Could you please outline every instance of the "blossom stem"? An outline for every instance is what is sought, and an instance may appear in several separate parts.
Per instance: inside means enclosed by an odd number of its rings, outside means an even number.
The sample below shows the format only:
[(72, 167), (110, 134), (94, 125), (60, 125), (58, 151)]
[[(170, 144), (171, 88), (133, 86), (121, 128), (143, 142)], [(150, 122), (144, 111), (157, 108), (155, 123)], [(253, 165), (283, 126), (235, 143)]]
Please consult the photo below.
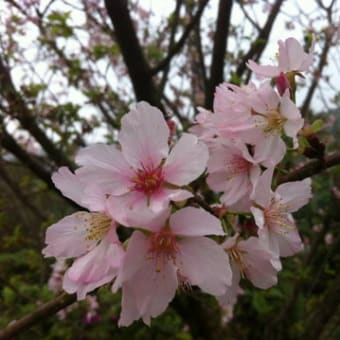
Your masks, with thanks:
[(60, 310), (70, 305), (76, 301), (76, 294), (71, 295), (63, 293), (56, 297), (52, 300), (42, 305), (37, 309), (29, 314), (26, 315), (20, 319), (13, 322), (13, 321), (6, 327), (2, 330), (0, 330), (0, 340), (13, 339), (17, 335), (33, 326), (36, 323), (54, 314)]

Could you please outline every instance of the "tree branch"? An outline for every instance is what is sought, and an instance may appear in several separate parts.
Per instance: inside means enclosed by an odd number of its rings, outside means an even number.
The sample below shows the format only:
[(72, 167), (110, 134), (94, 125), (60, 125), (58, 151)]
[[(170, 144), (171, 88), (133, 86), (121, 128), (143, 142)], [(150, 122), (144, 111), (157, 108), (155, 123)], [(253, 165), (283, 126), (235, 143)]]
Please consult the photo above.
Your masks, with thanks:
[(150, 72), (152, 76), (157, 74), (159, 72), (167, 67), (168, 67), (171, 62), (173, 57), (182, 49), (188, 37), (193, 29), (199, 21), (206, 6), (209, 0), (201, 0), (200, 3), (199, 7), (196, 13), (193, 17), (191, 21), (187, 26), (184, 31), (181, 37), (178, 41), (173, 47), (166, 57), (155, 67)]
[(31, 201), (22, 191), (20, 187), (17, 182), (12, 179), (8, 174), (4, 167), (4, 161), (0, 159), (0, 177), (7, 185), (14, 194), (17, 199), (35, 215), (38, 219), (42, 221), (47, 220), (47, 218), (42, 211), (37, 208)]
[(236, 73), (238, 77), (241, 77), (247, 68), (246, 64), (248, 60), (253, 58), (256, 60), (258, 60), (263, 52), (268, 41), (274, 22), (276, 18), (280, 11), (281, 6), (284, 0), (277, 0), (272, 7), (271, 11), (268, 16), (266, 23), (260, 31), (257, 37), (250, 47), (248, 51), (243, 57), (237, 68)]
[(127, 0), (105, 0), (105, 5), (113, 25), (119, 46), (121, 50), (134, 90), (137, 100), (147, 100), (150, 104), (161, 107), (155, 86), (152, 80), (152, 77), (149, 66), (146, 61), (143, 52), (134, 29), (132, 20), (128, 9)]
[[(175, 43), (175, 36), (177, 31), (179, 19), (180, 10), (183, 3), (183, 0), (178, 0), (176, 1), (176, 5), (173, 15), (172, 13), (173, 20), (171, 28), (169, 43), (168, 48), (168, 54), (169, 54), (173, 47)], [(170, 64), (168, 64), (164, 69), (161, 80), (159, 86), (159, 96), (161, 97), (168, 78), (168, 76), (170, 69)]]
[(304, 165), (295, 170), (294, 170), (287, 175), (280, 178), (279, 177), (278, 184), (287, 182), (296, 181), (304, 179), (319, 173), (330, 167), (336, 166), (340, 164), (340, 151), (338, 151), (326, 156), (324, 159), (325, 160), (315, 159), (308, 162)]
[(0, 340), (14, 339), (13, 337), (28, 329), (38, 322), (52, 315), (76, 301), (76, 295), (70, 295), (63, 293), (51, 301), (41, 306), (36, 310), (16, 321), (10, 323), (7, 327), (0, 331)]
[(227, 40), (229, 32), (230, 21), (231, 15), (232, 10), (233, 0), (220, 0), (219, 4), (217, 21), (215, 34), (214, 37), (214, 41), (212, 59), (210, 73), (210, 77), (209, 81), (208, 90), (206, 94), (205, 106), (208, 110), (212, 108), (215, 88), (218, 84), (222, 83), (224, 79), (224, 63), (225, 55), (227, 47)]
[(47, 169), (41, 165), (41, 161), (35, 158), (23, 149), (16, 141), (7, 131), (2, 123), (2, 118), (0, 115), (0, 142), (1, 146), (11, 153), (21, 162), (26, 166), (39, 178), (46, 183), (49, 188), (57, 193), (60, 197), (66, 201), (72, 206), (77, 209), (84, 209), (71, 200), (62, 195), (59, 190), (57, 190), (54, 184), (51, 179), (51, 170)]
[(63, 165), (73, 168), (72, 162), (56, 147), (52, 140), (49, 139), (45, 133), (37, 124), (35, 119), (32, 115), (26, 104), (20, 94), (16, 91), (9, 71), (4, 64), (0, 55), (0, 90), (3, 97), (7, 100), (12, 116), (18, 119), (24, 129), (26, 129), (38, 142), (55, 163), (60, 166)]

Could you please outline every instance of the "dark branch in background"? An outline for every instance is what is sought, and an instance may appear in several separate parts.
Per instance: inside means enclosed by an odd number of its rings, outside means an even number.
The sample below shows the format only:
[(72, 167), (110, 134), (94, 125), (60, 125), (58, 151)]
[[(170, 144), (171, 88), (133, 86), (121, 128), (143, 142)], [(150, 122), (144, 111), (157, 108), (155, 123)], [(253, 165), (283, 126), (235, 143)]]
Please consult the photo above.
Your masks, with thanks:
[[(180, 10), (183, 3), (183, 0), (177, 0), (176, 2), (176, 6), (173, 14), (172, 15), (172, 19), (171, 30), (168, 48), (168, 54), (170, 53), (174, 46), (175, 40), (175, 36), (177, 31), (179, 19)], [(159, 95), (161, 96), (164, 90), (166, 82), (167, 82), (168, 76), (170, 69), (170, 62), (164, 69), (161, 80), (160, 82), (158, 92), (159, 90)]]
[(332, 41), (333, 33), (328, 32), (328, 28), (333, 28), (334, 24), (332, 20), (332, 14), (333, 6), (336, 2), (333, 0), (327, 8), (323, 3), (319, 0), (317, 2), (322, 9), (326, 11), (329, 27), (324, 31), (325, 36), (325, 40), (324, 44), (317, 68), (314, 75), (311, 85), (309, 88), (301, 109), (302, 116), (307, 116), (309, 112), (309, 108), (311, 101), (320, 79), (322, 75), (323, 69), (327, 64), (327, 57), (330, 49), (332, 45)]
[(194, 40), (196, 47), (198, 55), (198, 64), (200, 68), (200, 73), (202, 77), (202, 82), (204, 85), (204, 93), (206, 93), (208, 88), (208, 81), (207, 72), (205, 64), (202, 42), (201, 32), (200, 23), (195, 27), (195, 33)]
[(333, 280), (331, 282), (330, 286), (326, 292), (322, 300), (318, 304), (310, 316), (305, 324), (305, 333), (302, 339), (319, 339), (325, 326), (331, 318), (332, 316), (336, 314), (337, 309), (340, 304), (340, 274), (338, 273), (337, 277)]
[(318, 159), (312, 160), (308, 162), (304, 165), (295, 170), (291, 171), (288, 175), (282, 177), (278, 179), (278, 184), (294, 181), (298, 181), (309, 177), (319, 173), (326, 169), (340, 164), (340, 150), (332, 154), (328, 155), (322, 160)]
[(214, 37), (214, 41), (210, 74), (210, 78), (208, 84), (208, 88), (206, 94), (205, 107), (208, 109), (212, 109), (215, 87), (219, 84), (223, 82), (224, 78), (224, 63), (225, 55), (227, 48), (227, 42), (229, 31), (230, 22), (231, 14), (232, 10), (233, 0), (220, 0), (219, 4), (217, 21), (215, 34)]
[(236, 71), (236, 75), (241, 78), (247, 68), (246, 65), (249, 59), (254, 59), (256, 62), (260, 58), (266, 46), (275, 20), (280, 11), (281, 6), (284, 0), (277, 0), (272, 7), (271, 11), (267, 18), (266, 22), (262, 29), (260, 30), (258, 35), (248, 51), (243, 57), (239, 64)]
[(70, 295), (63, 293), (57, 297), (53, 300), (39, 307), (35, 311), (12, 323), (2, 330), (0, 330), (0, 340), (12, 339), (17, 335), (24, 331), (43, 319), (53, 315), (60, 310), (75, 302), (76, 300), (76, 295)]
[(117, 41), (122, 53), (124, 61), (127, 67), (137, 100), (144, 100), (155, 106), (161, 107), (160, 101), (159, 101), (156, 89), (152, 79), (149, 66), (146, 61), (135, 31), (128, 7), (127, 0), (105, 0), (105, 5), (113, 25), (117, 39)]
[(243, 0), (238, 0), (237, 2), (241, 10), (244, 15), (253, 26), (254, 27), (259, 31), (261, 30), (261, 28), (258, 24), (248, 13), (244, 7), (244, 3)]
[(54, 185), (51, 179), (51, 172), (41, 165), (41, 163), (35, 158), (23, 149), (10, 134), (6, 131), (4, 127), (1, 127), (0, 137), (0, 141), (3, 148), (4, 148), (16, 157), (20, 161), (25, 165), (39, 178), (47, 184), (49, 188), (54, 189)]
[(187, 26), (184, 31), (181, 37), (178, 41), (173, 47), (165, 59), (164, 59), (155, 67), (151, 70), (151, 75), (155, 75), (156, 74), (170, 65), (172, 59), (183, 47), (187, 39), (191, 32), (198, 23), (201, 17), (205, 7), (207, 4), (209, 0), (201, 0), (199, 6), (196, 13), (193, 17), (191, 21)]
[(54, 191), (64, 200), (73, 207), (77, 209), (84, 209), (71, 200), (62, 195), (59, 190), (57, 190), (53, 183), (51, 179), (51, 170), (46, 168), (41, 165), (43, 163), (38, 159), (24, 150), (16, 141), (7, 131), (4, 126), (2, 121), (2, 117), (0, 115), (0, 145), (9, 152), (13, 155), (24, 165), (29, 169), (40, 179), (47, 184), (48, 187)]
[(16, 90), (15, 88), (9, 71), (4, 64), (0, 55), (0, 94), (8, 103), (11, 116), (18, 119), (24, 129), (26, 129), (37, 141), (50, 157), (58, 166), (65, 165), (72, 168), (73, 166), (72, 162), (67, 158), (63, 152), (56, 147), (52, 140), (48, 138), (44, 131), (39, 127), (34, 117), (21, 96)]
[(313, 79), (311, 85), (308, 90), (306, 97), (301, 108), (301, 112), (302, 116), (306, 116), (308, 113), (308, 111), (312, 98), (317, 87), (322, 74), (323, 68), (326, 66), (328, 53), (331, 47), (331, 37), (330, 35), (326, 33), (326, 36), (324, 44), (322, 51), (316, 71), (314, 73)]
[(32, 204), (30, 200), (22, 191), (20, 187), (17, 182), (12, 179), (8, 174), (4, 167), (5, 163), (4, 161), (0, 160), (0, 177), (7, 185), (14, 194), (17, 199), (35, 215), (38, 219), (42, 221), (47, 220), (47, 218), (43, 213), (42, 211), (38, 209), (35, 205)]

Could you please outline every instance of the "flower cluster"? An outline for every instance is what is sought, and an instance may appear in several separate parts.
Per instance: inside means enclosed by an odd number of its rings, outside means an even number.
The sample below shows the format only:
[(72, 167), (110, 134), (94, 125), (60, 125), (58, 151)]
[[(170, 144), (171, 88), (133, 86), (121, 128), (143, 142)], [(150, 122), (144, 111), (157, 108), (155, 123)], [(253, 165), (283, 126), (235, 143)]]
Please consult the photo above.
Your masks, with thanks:
[[(226, 83), (217, 87), (212, 112), (200, 108), (196, 124), (176, 142), (172, 142), (170, 128), (160, 111), (144, 102), (137, 103), (122, 119), (117, 144), (110, 145), (98, 144), (84, 148), (75, 156), (79, 167), (74, 173), (63, 167), (51, 177), (56, 186), (64, 195), (86, 209), (66, 217), (47, 229), (44, 256), (53, 256), (60, 260), (74, 258), (73, 262), (63, 275), (62, 286), (67, 293), (77, 293), (78, 299), (84, 299), (88, 293), (101, 286), (112, 283), (112, 292), (122, 289), (122, 308), (119, 325), (128, 327), (134, 320), (141, 319), (147, 324), (166, 309), (179, 287), (198, 286), (202, 291), (214, 295), (223, 306), (234, 305), (241, 290), (239, 286), (241, 278), (249, 280), (256, 287), (267, 289), (277, 283), (277, 273), (281, 268), (280, 257), (293, 255), (302, 249), (302, 242), (291, 214), (307, 203), (311, 195), (310, 179), (282, 184), (273, 191), (272, 184), (276, 168), (286, 153), (286, 141), (290, 141), (292, 148), (297, 148), (297, 135), (303, 124), (303, 119), (293, 100), (294, 94), (291, 84), (295, 76), (308, 69), (312, 61), (312, 52), (306, 54), (294, 38), (279, 43), (279, 66), (261, 66), (249, 60), (249, 66), (258, 76), (274, 78), (277, 89), (272, 88), (270, 79), (257, 86), (252, 83), (241, 87)], [(209, 201), (204, 201), (204, 194), (210, 189)], [(244, 227), (248, 223), (252, 229)], [(190, 185), (195, 180), (195, 186)]]

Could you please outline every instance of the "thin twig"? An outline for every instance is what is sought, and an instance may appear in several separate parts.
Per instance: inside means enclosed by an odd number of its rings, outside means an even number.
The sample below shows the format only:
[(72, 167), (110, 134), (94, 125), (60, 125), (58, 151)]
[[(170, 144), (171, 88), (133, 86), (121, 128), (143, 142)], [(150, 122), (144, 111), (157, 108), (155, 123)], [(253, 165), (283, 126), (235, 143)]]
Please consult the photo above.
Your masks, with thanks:
[(41, 320), (53, 315), (60, 310), (70, 305), (76, 301), (76, 295), (70, 295), (63, 293), (49, 302), (41, 306), (36, 310), (18, 320), (11, 322), (7, 327), (0, 331), (0, 340), (5, 340), (10, 339), (28, 329)]
[(193, 29), (199, 21), (206, 6), (209, 0), (201, 0), (199, 7), (196, 13), (193, 17), (192, 21), (188, 24), (181, 37), (168, 54), (157, 66), (153, 68), (150, 72), (152, 76), (156, 74), (167, 67), (171, 62), (173, 58), (176, 54), (180, 52), (180, 51), (184, 45), (188, 37)]

